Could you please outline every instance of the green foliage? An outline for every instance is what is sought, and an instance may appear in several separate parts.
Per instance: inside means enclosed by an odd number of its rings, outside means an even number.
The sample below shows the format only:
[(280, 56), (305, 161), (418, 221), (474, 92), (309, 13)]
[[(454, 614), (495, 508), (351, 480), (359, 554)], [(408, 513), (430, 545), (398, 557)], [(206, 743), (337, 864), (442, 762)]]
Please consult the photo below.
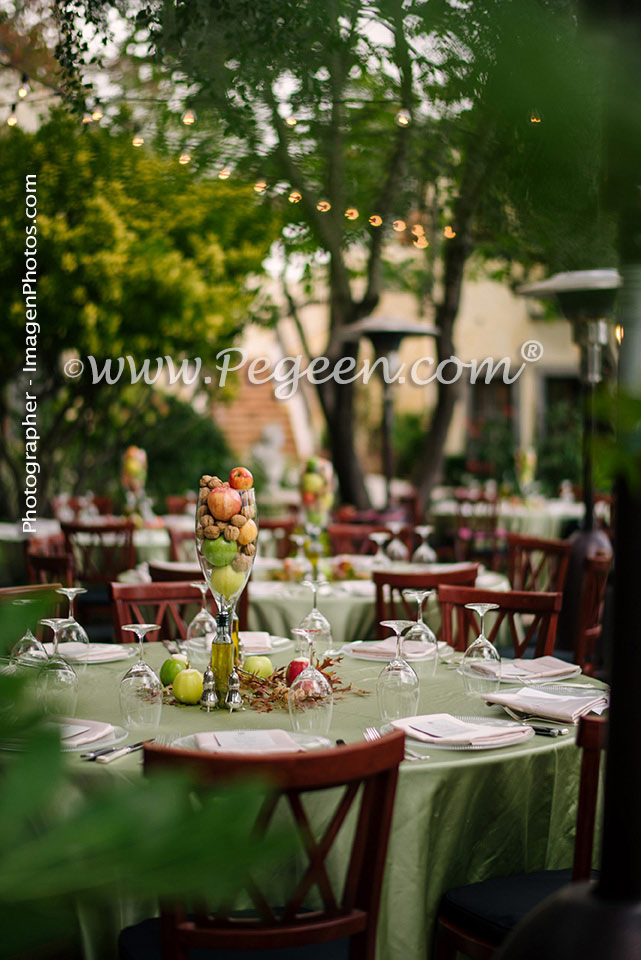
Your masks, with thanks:
[(393, 443), (396, 461), (395, 475), (403, 479), (411, 480), (418, 460), (425, 435), (425, 416), (417, 413), (402, 413), (396, 415), (394, 424)]
[(579, 408), (567, 402), (560, 402), (547, 408), (543, 428), (537, 442), (537, 479), (542, 483), (545, 493), (552, 496), (556, 495), (562, 481), (567, 480), (576, 485), (581, 485), (581, 417)]

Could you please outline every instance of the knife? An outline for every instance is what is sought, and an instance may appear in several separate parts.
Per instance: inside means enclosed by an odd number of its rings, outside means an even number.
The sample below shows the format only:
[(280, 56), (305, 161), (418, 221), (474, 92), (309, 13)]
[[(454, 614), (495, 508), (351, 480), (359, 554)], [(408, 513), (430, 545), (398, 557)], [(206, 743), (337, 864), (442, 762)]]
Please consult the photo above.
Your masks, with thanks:
[(527, 724), (534, 730), (535, 734), (544, 736), (555, 737), (567, 735), (569, 732), (569, 728), (565, 727), (553, 727), (541, 726), (533, 724)]
[(81, 754), (79, 759), (94, 761), (108, 762), (112, 759), (117, 759), (115, 755), (122, 756), (142, 748), (145, 743), (153, 742), (153, 739), (138, 742), (127, 746), (115, 746), (99, 750)]

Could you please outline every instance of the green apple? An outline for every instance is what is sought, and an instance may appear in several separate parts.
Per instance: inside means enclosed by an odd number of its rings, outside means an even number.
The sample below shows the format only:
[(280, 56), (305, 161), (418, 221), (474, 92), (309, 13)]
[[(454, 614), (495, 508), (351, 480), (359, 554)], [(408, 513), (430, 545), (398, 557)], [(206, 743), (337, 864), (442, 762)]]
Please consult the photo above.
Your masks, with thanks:
[(202, 543), (202, 554), (209, 563), (216, 567), (222, 567), (232, 562), (238, 551), (238, 547), (236, 542), (226, 540), (222, 535), (215, 539), (205, 539)]
[(321, 475), (316, 473), (304, 473), (302, 480), (302, 488), (304, 492), (318, 493), (325, 488), (325, 481)]
[(163, 686), (168, 686), (173, 683), (178, 673), (189, 667), (189, 662), (187, 657), (183, 654), (174, 654), (162, 664), (159, 674), (160, 679)]
[(243, 666), (244, 670), (261, 678), (268, 678), (273, 672), (273, 666), (271, 661), (268, 657), (255, 655), (247, 657), (244, 661)]
[(176, 676), (173, 683), (173, 694), (179, 702), (186, 704), (196, 704), (200, 701), (203, 691), (203, 676), (198, 670), (191, 668), (187, 668), (180, 671)]
[(235, 571), (231, 565), (226, 566), (216, 567), (212, 570), (210, 582), (212, 591), (228, 598), (233, 596), (244, 587), (247, 576), (247, 571)]

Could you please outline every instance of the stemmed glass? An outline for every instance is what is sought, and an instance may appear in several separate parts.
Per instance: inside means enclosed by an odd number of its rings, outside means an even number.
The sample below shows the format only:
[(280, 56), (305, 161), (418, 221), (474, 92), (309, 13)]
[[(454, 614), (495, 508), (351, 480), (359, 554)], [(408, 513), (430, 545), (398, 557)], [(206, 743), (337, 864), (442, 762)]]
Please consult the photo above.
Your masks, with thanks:
[(288, 697), (288, 706), (293, 730), (297, 732), (326, 736), (329, 730), (333, 709), (333, 690), (328, 680), (312, 663), (315, 630), (299, 628), (291, 632), (302, 637), (308, 644), (309, 662), (306, 668), (298, 675), (289, 688)]
[(403, 596), (406, 600), (416, 602), (418, 606), (417, 617), (416, 623), (408, 630), (403, 639), (422, 642), (428, 645), (430, 656), (429, 658), (432, 665), (432, 675), (434, 674), (438, 657), (438, 649), (437, 638), (429, 626), (424, 622), (423, 609), (425, 601), (434, 591), (430, 589), (403, 589)]
[(415, 625), (413, 621), (401, 620), (380, 621), (382, 626), (390, 628), (396, 634), (396, 653), (393, 659), (388, 662), (380, 674), (377, 683), (377, 694), (380, 717), (384, 722), (416, 715), (419, 698), (419, 679), (413, 668), (402, 656), (402, 633)]
[(422, 563), (427, 564), (437, 562), (437, 556), (436, 552), (428, 542), (428, 539), (434, 528), (430, 525), (419, 525), (414, 528), (417, 535), (421, 538), (421, 542), (414, 552), (411, 559), (413, 563)]
[(319, 579), (321, 575), (319, 565), (320, 558), (323, 556), (323, 546), (321, 541), (322, 529), (320, 526), (309, 523), (305, 525), (305, 529), (308, 539), (307, 549), (314, 579)]
[(50, 657), (44, 661), (38, 675), (37, 685), (39, 697), (42, 701), (45, 711), (54, 716), (71, 716), (75, 715), (78, 691), (78, 679), (75, 669), (59, 654), (58, 647), (60, 634), (63, 629), (71, 625), (72, 621), (66, 618), (46, 618), (39, 621), (42, 625), (50, 627), (53, 632), (53, 651)]
[(159, 624), (136, 624), (123, 625), (122, 629), (136, 634), (139, 644), (137, 661), (124, 676), (120, 683), (120, 703), (123, 720), (127, 727), (154, 729), (159, 725), (162, 706), (162, 684), (156, 673), (144, 660), (143, 643), (145, 635), (161, 628)]
[(314, 643), (316, 651), (319, 656), (331, 653), (333, 641), (330, 624), (326, 617), (321, 613), (317, 606), (318, 591), (323, 581), (309, 578), (303, 581), (303, 586), (309, 587), (312, 591), (312, 609), (299, 624), (299, 629), (305, 631), (314, 631)]
[(496, 692), (500, 688), (501, 658), (496, 648), (484, 635), (484, 620), (488, 611), (498, 609), (499, 605), (495, 603), (469, 603), (464, 606), (476, 612), (480, 619), (480, 634), (467, 649), (460, 663), (459, 670), (463, 677), (466, 695), (475, 696), (483, 696)]
[(216, 619), (207, 608), (206, 603), (209, 587), (207, 581), (191, 582), (190, 587), (199, 589), (201, 593), (201, 608), (188, 625), (185, 643), (186, 650), (192, 665), (200, 669), (204, 669), (209, 661), (212, 637), (216, 634)]
[[(28, 665), (39, 665), (47, 659), (47, 653), (43, 645), (34, 635), (28, 626), (25, 633), (16, 643), (13, 647), (10, 654), (10, 662), (15, 663), (24, 663)], [(33, 603), (32, 599), (19, 598), (12, 601), (12, 606), (21, 606)]]
[(78, 622), (75, 617), (74, 610), (74, 601), (77, 596), (87, 592), (85, 588), (81, 587), (62, 587), (56, 590), (56, 592), (65, 596), (68, 600), (68, 615), (69, 625), (61, 630), (60, 641), (62, 643), (73, 642), (89, 644), (89, 638), (86, 631)]
[(409, 551), (399, 536), (404, 526), (404, 523), (394, 522), (390, 522), (388, 525), (393, 537), (386, 549), (386, 553), (391, 561), (402, 562), (409, 560)]
[(369, 539), (376, 545), (377, 549), (373, 559), (372, 566), (378, 568), (390, 566), (390, 560), (386, 554), (384, 548), (385, 545), (390, 538), (389, 532), (380, 531), (369, 534)]

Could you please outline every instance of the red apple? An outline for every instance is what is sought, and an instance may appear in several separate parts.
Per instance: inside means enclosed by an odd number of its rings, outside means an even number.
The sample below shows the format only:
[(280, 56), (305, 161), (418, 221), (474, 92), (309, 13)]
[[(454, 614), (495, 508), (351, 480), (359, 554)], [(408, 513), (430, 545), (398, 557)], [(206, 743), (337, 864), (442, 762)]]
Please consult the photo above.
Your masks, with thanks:
[(305, 658), (296, 658), (289, 663), (286, 672), (286, 682), (289, 687), (299, 674), (309, 665), (309, 661)]
[(231, 487), (237, 490), (245, 490), (250, 489), (253, 485), (253, 478), (252, 474), (247, 468), (241, 467), (235, 467), (230, 471), (229, 478), (229, 483)]
[(316, 499), (316, 495), (309, 491), (304, 491), (301, 498), (303, 503), (306, 505), (309, 505), (314, 503)]
[(240, 513), (242, 506), (242, 501), (240, 493), (232, 488), (227, 484), (223, 484), (219, 486), (214, 487), (208, 497), (208, 507), (213, 517), (217, 520), (228, 521), (236, 514)]

